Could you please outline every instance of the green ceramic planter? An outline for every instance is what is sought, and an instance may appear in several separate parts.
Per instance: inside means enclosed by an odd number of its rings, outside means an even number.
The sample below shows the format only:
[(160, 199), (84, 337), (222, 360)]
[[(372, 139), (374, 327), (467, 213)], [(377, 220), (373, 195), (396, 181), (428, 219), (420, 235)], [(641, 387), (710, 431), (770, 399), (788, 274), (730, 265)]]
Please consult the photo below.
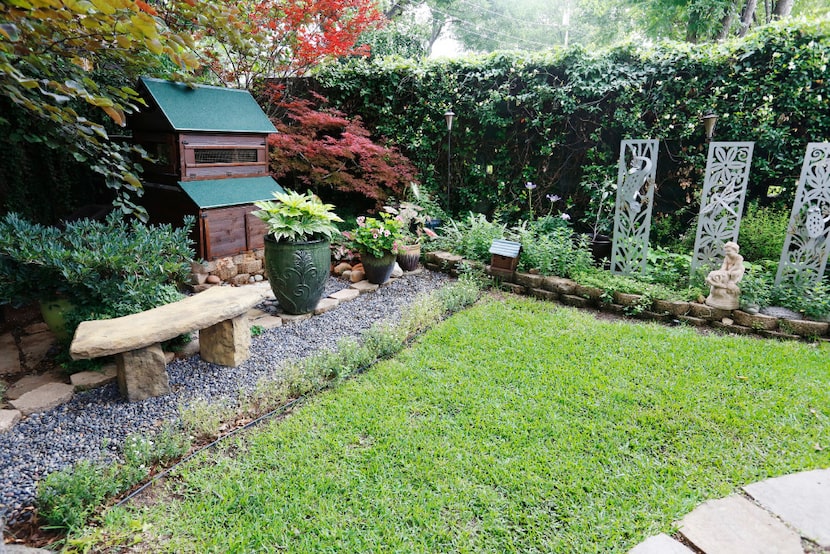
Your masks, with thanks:
[(296, 315), (312, 312), (316, 307), (323, 293), (329, 273), (331, 257), (329, 239), (324, 239), (294, 242), (276, 242), (271, 235), (265, 235), (265, 264), (270, 285), (280, 306), (286, 313)]
[(44, 321), (51, 332), (61, 341), (65, 341), (71, 338), (66, 327), (66, 316), (76, 307), (73, 303), (66, 299), (54, 299), (52, 300), (42, 300), (39, 302), (40, 306), (40, 310)]
[(361, 261), (363, 265), (366, 279), (371, 283), (380, 285), (386, 282), (389, 278), (394, 268), (396, 260), (396, 255), (390, 252), (379, 258), (369, 253), (361, 252)]

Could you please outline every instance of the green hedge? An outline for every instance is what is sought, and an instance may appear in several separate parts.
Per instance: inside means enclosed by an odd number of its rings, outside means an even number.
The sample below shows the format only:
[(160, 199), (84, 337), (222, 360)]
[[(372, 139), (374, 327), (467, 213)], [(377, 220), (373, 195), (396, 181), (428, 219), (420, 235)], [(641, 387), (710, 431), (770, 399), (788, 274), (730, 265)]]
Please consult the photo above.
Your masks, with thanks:
[(785, 206), (791, 201), (807, 142), (830, 140), (830, 107), (825, 79), (830, 52), (830, 22), (769, 25), (740, 41), (712, 45), (664, 44), (648, 47), (629, 45), (602, 52), (590, 52), (577, 48), (539, 53), (498, 53), (479, 58), (417, 62), (400, 60), (352, 60), (324, 68), (309, 82), (291, 89), (313, 89), (325, 95), (337, 108), (362, 117), (368, 128), (395, 141), (418, 166), (427, 189), (445, 194), (447, 178), (447, 132), (443, 115), (449, 107), (458, 115), (452, 134), (452, 209), (456, 214), (471, 210), (517, 218), (525, 205), (523, 184), (528, 180), (536, 183), (534, 206), (546, 213), (546, 194), (562, 195), (574, 220), (590, 221), (591, 199), (600, 193), (590, 183), (614, 182), (621, 138), (660, 138), (657, 213), (672, 213), (695, 202), (702, 184), (707, 150), (700, 116), (710, 109), (719, 114), (715, 140), (756, 141), (748, 197), (765, 202), (769, 186), (785, 186), (777, 202)]

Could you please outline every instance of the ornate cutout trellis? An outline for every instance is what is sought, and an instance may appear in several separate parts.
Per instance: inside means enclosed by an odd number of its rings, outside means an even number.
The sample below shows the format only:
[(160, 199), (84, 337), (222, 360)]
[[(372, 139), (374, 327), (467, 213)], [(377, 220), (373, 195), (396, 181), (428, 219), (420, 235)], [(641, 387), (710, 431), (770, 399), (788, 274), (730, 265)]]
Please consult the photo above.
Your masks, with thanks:
[(829, 250), (830, 224), (830, 143), (810, 143), (807, 147), (800, 178), (775, 281), (776, 285), (786, 282), (807, 285), (817, 282), (824, 274)]
[(615, 273), (630, 274), (641, 273), (645, 271), (653, 201), (658, 149), (658, 140), (623, 140), (621, 145), (611, 261), (610, 270)]
[(692, 275), (699, 266), (717, 267), (721, 262), (723, 244), (730, 241), (737, 242), (754, 146), (754, 142), (710, 142), (693, 256), (691, 266)]

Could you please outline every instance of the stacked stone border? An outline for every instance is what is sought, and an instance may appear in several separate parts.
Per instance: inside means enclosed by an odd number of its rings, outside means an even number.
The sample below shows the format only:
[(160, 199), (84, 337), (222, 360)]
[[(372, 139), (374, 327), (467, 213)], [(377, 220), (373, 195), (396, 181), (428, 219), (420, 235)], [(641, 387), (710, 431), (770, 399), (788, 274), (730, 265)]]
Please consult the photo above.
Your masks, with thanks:
[(614, 292), (612, 302), (605, 301), (603, 288), (581, 285), (572, 279), (506, 270), (465, 259), (461, 256), (441, 251), (425, 254), (425, 267), (430, 270), (447, 272), (455, 275), (462, 264), (482, 269), (489, 275), (499, 280), (503, 288), (515, 294), (525, 295), (578, 308), (590, 308), (615, 314), (634, 317), (638, 319), (669, 324), (684, 324), (696, 327), (709, 327), (722, 332), (743, 335), (757, 335), (767, 338), (830, 342), (830, 323), (821, 321), (780, 318), (762, 314), (752, 314), (739, 310), (726, 310), (714, 308), (702, 303), (684, 301), (650, 300), (640, 295)]

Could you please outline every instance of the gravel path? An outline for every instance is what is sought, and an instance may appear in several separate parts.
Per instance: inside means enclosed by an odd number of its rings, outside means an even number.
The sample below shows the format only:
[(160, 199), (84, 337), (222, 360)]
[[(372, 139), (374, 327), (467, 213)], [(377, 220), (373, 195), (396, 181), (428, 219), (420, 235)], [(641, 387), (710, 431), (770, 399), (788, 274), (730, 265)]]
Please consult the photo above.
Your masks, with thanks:
[[(426, 293), (445, 284), (449, 278), (442, 274), (425, 271), (417, 275), (408, 275), (326, 313), (302, 322), (264, 331), (261, 335), (252, 339), (250, 359), (235, 369), (203, 362), (199, 356), (176, 360), (167, 366), (172, 394), (129, 404), (120, 397), (115, 384), (76, 395), (70, 402), (52, 410), (30, 416), (0, 437), (0, 517), (12, 525), (25, 520), (31, 513), (23, 510), (33, 503), (37, 482), (47, 474), (69, 466), (78, 460), (109, 461), (115, 460), (126, 437), (133, 433), (150, 433), (165, 423), (178, 420), (178, 408), (197, 398), (235, 404), (240, 390), (250, 390), (261, 376), (266, 375), (284, 359), (304, 357), (321, 348), (335, 348), (337, 341), (344, 337), (357, 337), (374, 323), (382, 320), (397, 321), (401, 313), (419, 294)], [(327, 284), (326, 295), (348, 286), (344, 281), (331, 278)]]

